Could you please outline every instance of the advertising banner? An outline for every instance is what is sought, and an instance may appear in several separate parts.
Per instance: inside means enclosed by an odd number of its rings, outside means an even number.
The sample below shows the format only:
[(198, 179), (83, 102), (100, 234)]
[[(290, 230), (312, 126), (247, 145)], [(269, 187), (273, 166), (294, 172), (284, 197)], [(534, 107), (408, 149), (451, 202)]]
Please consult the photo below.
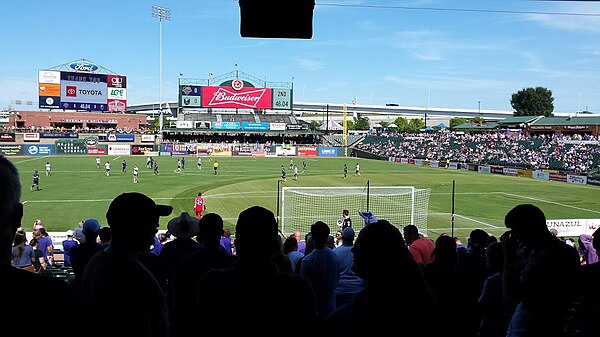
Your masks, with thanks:
[(425, 162), (421, 159), (414, 159), (414, 164), (417, 166), (423, 166), (423, 162)]
[(394, 158), (394, 162), (399, 163), (401, 162), (402, 158), (396, 157), (391, 157)]
[(264, 151), (265, 149), (265, 157), (277, 157), (276, 150), (276, 146), (265, 146)]
[(513, 176), (517, 176), (519, 171), (518, 169), (510, 168), (505, 168), (503, 169), (503, 173), (504, 175)]
[(153, 145), (132, 145), (131, 148), (131, 154), (134, 155), (145, 155), (146, 152), (152, 152), (155, 150)]
[(600, 219), (558, 219), (556, 220), (547, 220), (546, 224), (549, 230), (552, 229), (556, 229), (558, 232), (558, 236), (572, 237), (574, 236), (576, 237), (582, 234), (586, 234), (590, 235), (597, 229), (600, 224)]
[(88, 155), (88, 149), (84, 139), (59, 139), (55, 141), (55, 150), (56, 154), (82, 155)]
[(126, 107), (127, 105), (126, 100), (112, 99), (108, 99), (107, 102), (108, 107), (108, 111), (113, 112), (126, 112)]
[(262, 130), (266, 131), (269, 130), (269, 123), (253, 122), (242, 122), (241, 124), (242, 130)]
[(215, 157), (231, 157), (232, 155), (231, 146), (227, 144), (213, 144), (212, 147), (212, 151), (211, 155)]
[(72, 138), (70, 139), (76, 138), (74, 139), (78, 138), (79, 135), (76, 133), (40, 133), (40, 138)]
[(23, 141), (39, 142), (40, 138), (40, 134), (38, 133), (24, 133), (23, 136)]
[(409, 162), (408, 158), (400, 158), (400, 163), (406, 164), (410, 163)]
[(116, 145), (110, 144), (112, 145), (108, 145), (108, 155), (130, 155), (131, 153), (131, 145), (119, 144), (114, 144)]
[(42, 145), (25, 145), (25, 154), (29, 156), (48, 156), (53, 154), (53, 148), (54, 146), (50, 144), (44, 144)]
[(95, 155), (93, 156), (100, 155), (107, 155), (107, 145), (98, 145), (98, 147), (90, 148), (88, 148), (88, 155)]
[(4, 132), (6, 133), (0, 133), (0, 142), (15, 142), (16, 140), (16, 134), (11, 132), (12, 133), (8, 133)]
[(22, 155), (24, 154), (24, 150), (23, 145), (0, 145), (0, 155), (9, 156), (15, 156)]
[(287, 130), (308, 130), (308, 124), (287, 124), (286, 127)]
[(241, 144), (239, 145), (234, 145), (232, 151), (232, 155), (235, 156), (251, 156), (255, 150), (259, 149), (256, 145), (246, 144)]
[(194, 128), (199, 129), (210, 129), (211, 127), (211, 122), (209, 121), (194, 121)]
[(126, 101), (127, 97), (126, 90), (128, 89), (124, 88), (108, 88), (108, 99), (112, 99)]
[(218, 86), (203, 86), (201, 95), (202, 107), (215, 108), (270, 109), (272, 108), (272, 88), (265, 88), (243, 87), (235, 86), (239, 83), (244, 83), (240, 80), (234, 80), (232, 83), (232, 87)]
[(101, 74), (91, 74), (67, 72), (61, 72), (61, 87), (60, 104), (62, 108), (67, 109), (96, 110), (103, 111), (107, 110), (108, 89), (107, 88), (107, 75)]
[(212, 149), (211, 148), (208, 144), (196, 144), (196, 155), (199, 156), (209, 156)]
[(173, 150), (173, 145), (171, 144), (162, 144), (164, 145), (160, 145), (160, 152), (167, 152), (171, 153)]
[(600, 186), (600, 178), (598, 177), (588, 177), (587, 180), (587, 184), (589, 185)]
[(297, 152), (298, 156), (309, 157), (316, 157), (318, 154), (318, 148), (315, 146), (298, 146), (297, 148)]
[(60, 84), (61, 77), (60, 75), (60, 71), (39, 70), (38, 75), (38, 81), (39, 83), (50, 84)]
[(503, 167), (501, 166), (490, 166), (490, 172), (492, 173), (499, 174), (503, 174)]
[(285, 131), (286, 129), (286, 123), (269, 123), (269, 129), (273, 131)]
[(532, 174), (532, 178), (536, 179), (545, 180), (549, 180), (550, 178), (550, 173), (548, 172), (543, 171), (539, 170), (534, 170)]
[(491, 170), (490, 166), (485, 166), (479, 165), (477, 170), (478, 170), (479, 173), (491, 173)]
[(429, 166), (433, 168), (438, 168), (439, 166), (439, 161), (438, 161), (433, 160), (429, 162)]
[(291, 146), (285, 147), (277, 146), (276, 148), (276, 152), (277, 156), (295, 156), (296, 154), (296, 148), (295, 146)]
[(237, 130), (241, 129), (241, 123), (239, 122), (213, 122), (211, 126), (211, 129), (220, 129), (233, 130)]
[(153, 134), (150, 135), (144, 134), (142, 135), (141, 136), (141, 141), (144, 142), (154, 142), (155, 140), (155, 135)]
[(60, 96), (56, 97), (44, 96), (39, 96), (39, 101), (38, 103), (40, 108), (57, 109), (61, 107), (60, 104)]
[(570, 183), (586, 185), (587, 183), (587, 176), (579, 175), (574, 175), (568, 174), (567, 177), (567, 182)]
[(107, 136), (107, 141), (112, 142), (134, 142), (135, 140), (135, 135), (133, 134), (124, 134), (116, 133), (118, 134), (108, 133)]
[(56, 84), (40, 83), (38, 87), (39, 91), (38, 94), (39, 96), (60, 97), (61, 95), (61, 90), (60, 92), (61, 87), (60, 84)]
[(107, 75), (107, 85), (108, 87), (117, 88), (125, 88), (127, 87), (126, 80), (126, 76), (114, 75)]
[(171, 144), (171, 151), (173, 156), (180, 156), (195, 155), (196, 153), (196, 148), (197, 144), (195, 143), (173, 143), (175, 144)]
[(450, 162), (448, 168), (450, 169), (454, 169), (454, 170), (458, 169), (458, 163), (454, 162)]
[(567, 180), (567, 175), (562, 173), (557, 173), (551, 172), (549, 175), (549, 179), (555, 181), (559, 181), (566, 182)]
[(318, 156), (323, 157), (334, 157), (338, 156), (338, 148), (334, 147), (319, 147), (318, 150)]
[(190, 129), (194, 128), (194, 122), (192, 121), (176, 121), (176, 128), (181, 129)]

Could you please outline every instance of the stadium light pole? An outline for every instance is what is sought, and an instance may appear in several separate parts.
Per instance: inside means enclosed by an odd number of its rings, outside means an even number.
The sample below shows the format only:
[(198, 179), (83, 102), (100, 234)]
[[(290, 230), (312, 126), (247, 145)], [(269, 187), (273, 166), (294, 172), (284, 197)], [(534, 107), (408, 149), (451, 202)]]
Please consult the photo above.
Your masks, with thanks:
[(162, 131), (163, 127), (163, 105), (162, 97), (163, 87), (162, 54), (162, 20), (171, 20), (171, 10), (165, 7), (156, 5), (152, 5), (152, 16), (159, 19), (159, 106), (159, 131)]

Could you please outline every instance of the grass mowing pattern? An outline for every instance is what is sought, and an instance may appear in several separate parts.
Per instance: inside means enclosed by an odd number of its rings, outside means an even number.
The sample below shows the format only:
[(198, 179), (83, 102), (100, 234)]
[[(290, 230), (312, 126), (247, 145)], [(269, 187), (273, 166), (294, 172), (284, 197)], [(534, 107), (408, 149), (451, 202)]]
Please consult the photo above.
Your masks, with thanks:
[[(200, 190), (206, 200), (207, 212), (216, 212), (224, 218), (226, 227), (233, 229), (239, 212), (253, 205), (260, 205), (270, 209), (277, 215), (277, 181), (280, 177), (281, 164), (288, 169), (290, 158), (256, 158), (234, 157), (217, 159), (220, 164), (218, 176), (213, 174), (210, 158), (203, 158), (201, 172), (196, 167), (196, 158), (188, 156), (184, 172), (175, 173), (178, 157), (157, 157), (161, 173), (157, 177), (146, 167), (146, 156), (103, 156), (101, 168), (97, 171), (94, 156), (53, 156), (38, 157), (9, 158), (19, 169), (23, 190), (21, 200), (25, 203), (23, 225), (29, 232), (35, 219), (42, 219), (47, 231), (63, 231), (74, 228), (80, 220), (93, 217), (106, 226), (105, 214), (111, 200), (122, 192), (138, 191), (147, 194), (158, 203), (171, 204), (174, 209), (172, 216), (161, 218), (161, 229), (165, 229), (168, 220), (183, 211), (193, 214), (194, 198)], [(369, 179), (371, 186), (411, 185), (420, 188), (431, 188), (428, 222), (428, 235), (435, 238), (442, 232), (451, 233), (451, 213), (452, 181), (456, 181), (455, 206), (455, 235), (464, 238), (475, 228), (481, 228), (497, 236), (504, 232), (503, 217), (510, 209), (520, 203), (532, 203), (541, 208), (549, 219), (600, 218), (600, 188), (566, 183), (456, 170), (422, 167), (373, 160), (350, 158), (307, 158), (307, 172), (299, 175), (298, 181), (289, 178), (282, 186), (365, 186)], [(343, 164), (353, 167), (359, 161), (362, 176), (356, 177), (350, 169), (348, 179), (343, 179)], [(40, 191), (30, 191), (34, 169), (40, 171)], [(134, 185), (132, 173), (134, 164), (140, 168), (139, 183)], [(52, 176), (45, 176), (44, 166), (47, 160), (52, 164)], [(104, 163), (108, 160), (111, 164), (111, 176), (105, 176)], [(127, 163), (127, 174), (121, 174), (121, 163), (124, 158)], [(294, 163), (301, 168), (302, 158), (294, 158)], [(350, 214), (354, 221), (363, 221), (357, 214)], [(145, 212), (132, 208), (132, 212)]]

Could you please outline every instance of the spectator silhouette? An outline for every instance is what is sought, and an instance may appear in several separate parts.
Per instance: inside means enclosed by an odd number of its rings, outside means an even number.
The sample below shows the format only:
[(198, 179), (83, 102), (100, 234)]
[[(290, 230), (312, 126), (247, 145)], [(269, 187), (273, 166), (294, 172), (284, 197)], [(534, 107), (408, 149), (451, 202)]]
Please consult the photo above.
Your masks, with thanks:
[(62, 299), (68, 299), (68, 305), (62, 306), (60, 310), (52, 310), (52, 308), (44, 308), (43, 315), (43, 320), (50, 322), (61, 322), (70, 317), (69, 329), (45, 329), (43, 335), (53, 337), (88, 336), (85, 332), (85, 317), (81, 318), (82, 306), (77, 296), (65, 281), (42, 275), (11, 266), (12, 244), (16, 231), (20, 227), (23, 214), (23, 205), (19, 201), (21, 197), (21, 186), (18, 172), (15, 166), (3, 156), (0, 156), (0, 243), (2, 247), (0, 251), (0, 275), (2, 275), (2, 300), (7, 309), (0, 316), (0, 325), (3, 336), (21, 336), (27, 333), (25, 317), (33, 310), (32, 302), (27, 299), (27, 291), (42, 291)]
[(403, 227), (404, 236), (409, 248), (408, 248), (414, 259), (419, 265), (421, 265), (433, 262), (433, 252), (435, 248), (435, 244), (430, 238), (424, 237), (418, 233), (418, 228), (414, 225), (408, 225)]
[(340, 275), (336, 253), (326, 245), (330, 231), (329, 225), (321, 221), (317, 221), (311, 227), (311, 232), (314, 243), (314, 250), (303, 257), (301, 264), (300, 275), (309, 279), (314, 290), (316, 296), (319, 320), (323, 321), (327, 315), (336, 309), (336, 288)]
[(71, 283), (76, 290), (79, 290), (84, 271), (90, 259), (97, 253), (102, 250), (102, 246), (97, 242), (98, 232), (101, 226), (97, 219), (91, 218), (84, 221), (83, 228), (83, 233), (85, 237), (84, 242), (75, 247), (70, 250), (70, 259), (74, 274), (74, 278)]
[[(435, 329), (436, 308), (434, 299), (423, 277), (420, 267), (404, 248), (406, 244), (399, 230), (385, 220), (380, 220), (363, 228), (359, 233), (353, 248), (354, 258), (353, 268), (356, 274), (365, 281), (365, 289), (358, 293), (351, 302), (338, 308), (327, 317), (325, 331), (334, 331), (341, 336), (365, 336), (388, 335), (391, 330), (401, 330), (403, 336), (436, 336)], [(381, 244), (383, 237), (388, 243)]]
[[(158, 227), (160, 216), (169, 215), (172, 211), (172, 206), (158, 205), (146, 195), (135, 192), (119, 194), (110, 204), (106, 214), (107, 221), (112, 231), (111, 245), (94, 256), (88, 263), (82, 279), (82, 288), (89, 315), (92, 319), (92, 328), (99, 337), (110, 336), (168, 336), (168, 315), (164, 294), (157, 280), (137, 258), (138, 254), (148, 251)], [(132, 212), (132, 210), (143, 210), (143, 212)]]
[(424, 276), (437, 302), (439, 313), (439, 322), (440, 326), (461, 326), (461, 335), (465, 337), (475, 337), (479, 322), (479, 318), (476, 314), (476, 301), (479, 293), (476, 293), (465, 274), (457, 269), (458, 260), (458, 253), (455, 240), (449, 236), (439, 236), (435, 242), (434, 257), (434, 261), (422, 267)]
[(191, 336), (197, 333), (197, 325), (195, 321), (196, 313), (196, 305), (195, 296), (189, 295), (196, 293), (199, 284), (206, 271), (213, 269), (222, 269), (231, 268), (237, 257), (227, 253), (221, 246), (221, 237), (223, 233), (223, 220), (217, 213), (209, 213), (202, 216), (199, 222), (198, 239), (199, 237), (203, 248), (199, 250), (181, 258), (177, 264), (172, 284), (172, 302), (168, 304), (172, 307), (172, 324), (174, 328), (174, 334), (177, 336)]
[(478, 337), (502, 337), (506, 336), (507, 327), (512, 311), (504, 305), (502, 287), (503, 255), (502, 246), (500, 242), (496, 242), (488, 245), (486, 249), (486, 260), (489, 277), (485, 280), (483, 288), (478, 300), (478, 306), (481, 316), (478, 332)]
[[(214, 270), (207, 272), (198, 289), (198, 314), (195, 320), (197, 327), (213, 327), (215, 331), (222, 329), (220, 325), (224, 316), (233, 310), (237, 313), (236, 324), (245, 335), (271, 335), (285, 332), (286, 336), (308, 336), (315, 333), (314, 326), (316, 319), (316, 305), (315, 296), (308, 280), (292, 274), (279, 272), (272, 257), (281, 250), (277, 225), (273, 212), (257, 205), (240, 212), (236, 226), (236, 246), (238, 259), (230, 269)], [(294, 304), (282, 309), (282, 302), (286, 295), (294, 299)], [(302, 329), (290, 328), (290, 320), (291, 318), (303, 324)]]
[(339, 278), (336, 287), (336, 307), (339, 307), (344, 304), (349, 302), (356, 294), (363, 290), (364, 286), (364, 281), (354, 273), (352, 269), (353, 261), (353, 257), (352, 248), (354, 244), (355, 233), (353, 227), (347, 227), (342, 232), (342, 245), (333, 249), (337, 256), (339, 272)]
[(304, 256), (304, 254), (298, 251), (298, 243), (295, 236), (291, 234), (285, 241), (283, 245), (283, 253), (287, 256), (290, 261), (293, 273), (296, 273), (296, 266), (300, 258)]
[(66, 234), (67, 235), (66, 239), (62, 241), (62, 245), (64, 254), (64, 266), (71, 266), (70, 256), (70, 252), (72, 248), (79, 245), (78, 241), (74, 239), (74, 233), (72, 230), (68, 230)]
[(101, 227), (98, 231), (98, 238), (103, 248), (105, 248), (109, 246), (112, 239), (112, 231), (110, 227)]
[[(561, 336), (566, 323), (567, 310), (574, 298), (573, 287), (562, 287), (561, 291), (556, 291), (556, 285), (569, 285), (578, 269), (579, 263), (579, 256), (575, 250), (551, 234), (546, 225), (546, 217), (541, 209), (531, 204), (521, 204), (510, 210), (505, 217), (505, 226), (511, 230), (501, 236), (504, 254), (503, 289), (505, 302), (509, 305), (517, 304), (508, 326), (507, 337), (526, 336), (543, 336), (548, 337)], [(522, 266), (517, 259), (518, 243), (522, 245)]]
[[(600, 291), (599, 287), (600, 283), (600, 262), (595, 262), (581, 267), (581, 272), (580, 276), (581, 284), (580, 291), (581, 313), (581, 327), (580, 336), (585, 337), (595, 337), (600, 336), (600, 323), (597, 321), (600, 316)], [(592, 247), (596, 252), (600, 251), (600, 229), (597, 229), (592, 236)]]

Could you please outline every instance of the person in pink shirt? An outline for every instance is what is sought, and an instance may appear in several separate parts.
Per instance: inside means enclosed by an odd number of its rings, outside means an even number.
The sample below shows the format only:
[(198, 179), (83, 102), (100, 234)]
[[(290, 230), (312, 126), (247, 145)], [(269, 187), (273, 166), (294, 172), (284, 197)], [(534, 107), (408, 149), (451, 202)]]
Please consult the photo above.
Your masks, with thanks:
[(403, 227), (403, 234), (406, 241), (409, 246), (409, 250), (413, 257), (416, 262), (421, 265), (433, 262), (434, 259), (433, 254), (435, 247), (435, 243), (430, 239), (419, 234), (417, 226), (412, 225), (408, 225)]

